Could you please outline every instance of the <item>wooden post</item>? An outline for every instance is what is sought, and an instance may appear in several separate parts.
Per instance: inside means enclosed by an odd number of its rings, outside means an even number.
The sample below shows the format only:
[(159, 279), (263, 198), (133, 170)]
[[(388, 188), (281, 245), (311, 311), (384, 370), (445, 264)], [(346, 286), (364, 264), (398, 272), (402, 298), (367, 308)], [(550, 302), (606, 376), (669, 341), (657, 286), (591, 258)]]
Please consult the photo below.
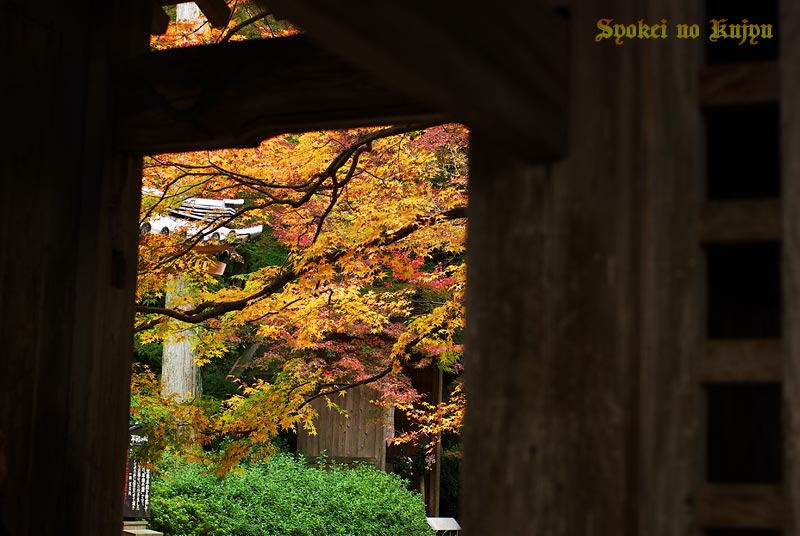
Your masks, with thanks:
[(36, 4), (4, 3), (0, 9), (0, 31), (7, 41), (0, 54), (6, 78), (3, 91), (6, 127), (15, 134), (6, 140), (0, 166), (4, 189), (0, 197), (0, 238), (4, 244), (0, 266), (0, 337), (4, 341), (0, 369), (0, 427), (7, 436), (8, 477), (0, 506), (13, 536), (69, 534), (119, 534), (121, 527), (125, 452), (127, 448), (127, 431), (138, 208), (140, 192), (141, 159), (121, 155), (112, 149), (110, 73), (112, 63), (146, 49), (150, 7), (146, 2), (67, 3), (47, 0)]
[(795, 536), (800, 535), (800, 155), (797, 150), (800, 139), (800, 6), (795, 2), (781, 1), (780, 64), (781, 75), (780, 90), (782, 169), (783, 256), (784, 316), (783, 330), (784, 344), (784, 395), (785, 459), (784, 482), (786, 497), (786, 514), (784, 536)]
[(462, 525), (467, 536), (517, 534), (617, 536), (636, 533), (639, 485), (637, 475), (639, 286), (638, 231), (639, 132), (636, 48), (595, 44), (596, 20), (610, 13), (623, 19), (630, 10), (624, 1), (575, 2), (572, 12), (572, 88), (570, 159), (552, 168), (532, 164), (475, 132), (471, 142), (465, 383), (470, 409), (466, 415), (462, 477)]
[(628, 21), (650, 14), (654, 20), (699, 20), (702, 11), (695, 2), (648, 1), (644, 10), (635, 1), (611, 0), (600, 2), (572, 1), (572, 83), (570, 157), (550, 170), (527, 163), (476, 132), (471, 147), (466, 363), (468, 410), (464, 442), (462, 524), (467, 534), (627, 535), (695, 535), (702, 451), (699, 427), (702, 420), (700, 379), (703, 289), (698, 224), (702, 186), (702, 128), (698, 92), (701, 42), (640, 42), (621, 46), (593, 41), (597, 19), (608, 17)]
[[(703, 128), (697, 88), (704, 40), (679, 40), (673, 37), (669, 40), (650, 40), (637, 47), (638, 104), (620, 104), (619, 117), (632, 121), (628, 151), (639, 167), (631, 181), (632, 194), (628, 208), (634, 229), (636, 263), (632, 277), (638, 278), (634, 292), (634, 310), (641, 315), (631, 334), (632, 351), (637, 354), (628, 373), (631, 378), (633, 420), (628, 441), (633, 450), (630, 484), (629, 534), (645, 536), (692, 536), (700, 534), (696, 519), (699, 487), (703, 477), (701, 428), (703, 421), (700, 367), (704, 325), (704, 294), (702, 254), (698, 225), (704, 181)], [(648, 0), (646, 10), (632, 19), (644, 16), (648, 20), (666, 19), (670, 24), (681, 21), (703, 21), (702, 2), (690, 1)]]
[[(428, 501), (427, 510), (429, 516), (438, 518), (440, 509), (441, 487), (441, 468), (443, 460), (443, 451), (441, 443), (441, 432), (438, 437), (439, 441), (435, 451), (434, 465), (430, 477), (430, 497)], [(440, 404), (443, 400), (443, 372), (438, 366), (432, 365), (431, 372), (433, 377), (432, 382), (431, 396), (435, 404)]]
[[(492, 536), (510, 534), (546, 534), (554, 536), (581, 534), (583, 524), (599, 515), (619, 515), (619, 508), (609, 508), (602, 514), (583, 498), (592, 492), (581, 490), (581, 481), (589, 485), (590, 472), (582, 476), (581, 469), (590, 469), (582, 458), (592, 457), (597, 448), (607, 450), (581, 434), (587, 423), (580, 410), (583, 381), (590, 364), (582, 365), (583, 374), (571, 374), (578, 359), (556, 354), (555, 339), (559, 323), (552, 313), (557, 296), (549, 289), (558, 282), (554, 269), (555, 211), (552, 178), (546, 168), (529, 165), (474, 136), (471, 143), (468, 267), (465, 387), (471, 410), (467, 412), (463, 439), (461, 519), (465, 534)], [(610, 499), (623, 491), (624, 472), (605, 496)], [(561, 273), (561, 281), (572, 275)]]

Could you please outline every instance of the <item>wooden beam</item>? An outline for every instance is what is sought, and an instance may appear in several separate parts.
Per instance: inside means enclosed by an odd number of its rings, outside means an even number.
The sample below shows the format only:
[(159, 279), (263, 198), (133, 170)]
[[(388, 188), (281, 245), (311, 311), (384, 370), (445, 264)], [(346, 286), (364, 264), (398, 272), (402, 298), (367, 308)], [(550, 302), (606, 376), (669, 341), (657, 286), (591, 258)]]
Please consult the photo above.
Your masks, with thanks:
[(775, 485), (708, 485), (701, 490), (698, 499), (698, 522), (700, 526), (709, 527), (742, 528), (763, 528), (770, 529), (782, 527), (784, 519), (784, 499), (780, 487)]
[(152, 0), (152, 15), (150, 33), (153, 35), (160, 35), (166, 33), (170, 20), (168, 15), (160, 6), (159, 2), (155, 0)]
[(772, 382), (781, 382), (783, 376), (782, 345), (780, 339), (760, 339), (758, 340), (709, 340), (705, 344), (700, 375), (702, 382), (717, 383)]
[(777, 61), (762, 61), (758, 62), (744, 62), (706, 66), (700, 74), (700, 85), (701, 105), (706, 106), (732, 105), (765, 102), (777, 100), (779, 88), (779, 71)]
[(700, 240), (704, 243), (739, 242), (752, 241), (780, 240), (781, 234), (781, 227), (780, 201), (776, 199), (725, 201), (707, 202), (701, 210)]
[(115, 80), (117, 111), (115, 142), (120, 149), (130, 153), (143, 154), (229, 147), (255, 146), (265, 138), (282, 133), (401, 123), (441, 123), (449, 120), (446, 116), (377, 82), (369, 75), (315, 45), (305, 36), (301, 36), (179, 49), (148, 54), (118, 67)]
[(483, 132), (506, 147), (515, 149), (522, 157), (538, 161), (555, 159), (564, 155), (566, 146), (567, 54), (566, 24), (542, 1), (495, 0), (491, 5), (476, 0), (454, 3), (417, 0), (398, 2), (365, 2), (330, 0), (271, 0), (268, 5), (278, 17), (290, 20), (302, 28), (321, 45), (362, 66), (388, 85)]

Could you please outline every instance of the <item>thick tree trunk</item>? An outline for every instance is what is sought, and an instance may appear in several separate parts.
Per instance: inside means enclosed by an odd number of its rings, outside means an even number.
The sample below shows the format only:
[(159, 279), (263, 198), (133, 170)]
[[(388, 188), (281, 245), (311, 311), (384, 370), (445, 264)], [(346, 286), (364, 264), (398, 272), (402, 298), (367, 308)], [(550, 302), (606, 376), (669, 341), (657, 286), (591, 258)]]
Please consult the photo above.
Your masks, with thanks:
[(177, 21), (182, 21), (187, 22), (199, 19), (203, 17), (202, 13), (198, 6), (193, 2), (187, 2), (176, 5), (176, 17)]
[[(163, 346), (161, 387), (162, 395), (167, 397), (173, 396), (180, 401), (200, 396), (202, 392), (202, 384), (199, 368), (196, 364), (194, 348), (198, 341), (194, 325), (184, 323), (174, 320), (170, 321), (183, 327), (166, 339)], [(184, 276), (178, 275), (169, 278), (167, 282), (166, 299), (166, 306), (173, 308), (185, 308), (190, 290)]]
[[(176, 331), (165, 340), (162, 353), (162, 366), (161, 389), (162, 396), (168, 397), (174, 396), (176, 400), (181, 401), (200, 396), (202, 392), (202, 384), (199, 370), (194, 360), (195, 354), (193, 348), (198, 342), (194, 325), (184, 323), (174, 320), (169, 320), (174, 326), (182, 325), (182, 329)], [(186, 308), (190, 291), (187, 282), (183, 276), (178, 275), (168, 278), (166, 292), (166, 306), (170, 308)], [(181, 22), (189, 22), (201, 18), (201, 13), (197, 5), (193, 1), (176, 5), (176, 21)]]

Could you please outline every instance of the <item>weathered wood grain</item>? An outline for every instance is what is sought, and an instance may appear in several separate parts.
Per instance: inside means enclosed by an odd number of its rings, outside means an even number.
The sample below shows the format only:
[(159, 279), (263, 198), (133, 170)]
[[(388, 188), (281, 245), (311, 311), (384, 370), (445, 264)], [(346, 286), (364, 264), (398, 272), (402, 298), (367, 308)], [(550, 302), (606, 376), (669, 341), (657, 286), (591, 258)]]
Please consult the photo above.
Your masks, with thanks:
[(638, 297), (639, 169), (635, 149), (639, 148), (638, 117), (626, 107), (640, 104), (635, 81), (635, 48), (601, 47), (590, 38), (597, 18), (609, 11), (624, 17), (626, 6), (619, 2), (573, 3), (571, 52), (573, 97), (570, 112), (570, 158), (554, 166), (533, 166), (476, 130), (471, 141), (465, 382), (470, 408), (466, 415), (462, 467), (462, 524), (467, 535), (539, 534), (553, 536), (634, 534), (638, 504), (637, 471), (639, 304)]
[(115, 133), (116, 144), (121, 150), (136, 154), (143, 154), (229, 147), (255, 146), (264, 139), (281, 133), (400, 123), (439, 123), (447, 120), (444, 115), (376, 81), (362, 70), (313, 44), (305, 35), (283, 38), (186, 48), (147, 54), (118, 66), (115, 76), (117, 113)]
[(137, 217), (140, 189), (141, 161), (113, 153), (108, 134), (111, 130), (109, 64), (147, 49), (151, 9), (149, 2), (112, 1), (96, 4), (45, 1), (34, 4), (7, 2), (0, 4), (0, 28), (5, 40), (0, 52), (4, 72), (3, 97), (14, 104), (4, 111), (4, 121), (11, 134), (4, 143), (0, 169), (4, 189), (0, 195), (0, 236), (6, 245), (0, 265), (0, 335), (5, 345), (0, 362), (0, 427), (8, 436), (9, 475), (0, 504), (11, 534), (25, 536), (65, 534), (119, 534), (122, 520), (122, 496), (127, 433), (134, 288), (136, 275)]
[[(641, 333), (637, 350), (641, 360), (638, 375), (638, 432), (631, 440), (640, 448), (633, 503), (638, 504), (636, 526), (630, 533), (645, 536), (699, 536), (692, 504), (702, 478), (702, 393), (698, 380), (704, 330), (704, 271), (698, 237), (698, 218), (704, 185), (703, 127), (699, 97), (698, 76), (704, 43), (700, 40), (653, 40), (640, 43), (642, 108), (623, 108), (622, 113), (641, 114), (640, 134), (642, 138), (641, 201), (631, 206), (631, 211), (641, 210)], [(691, 0), (649, 0), (644, 15), (648, 20), (665, 18), (670, 22), (703, 20), (702, 3)]]
[(310, 403), (320, 413), (316, 424), (317, 434), (313, 436), (304, 430), (298, 430), (298, 451), (311, 458), (315, 458), (323, 452), (329, 459), (344, 463), (359, 461), (365, 461), (382, 470), (386, 467), (386, 438), (391, 436), (391, 429), (386, 429), (391, 423), (392, 409), (383, 409), (369, 402), (379, 396), (375, 390), (368, 386), (360, 386), (346, 391), (345, 396), (334, 395), (330, 399), (347, 413), (345, 414), (327, 407), (326, 402), (321, 398)]
[[(666, 45), (661, 42), (603, 46), (591, 40), (598, 17), (636, 20), (643, 15), (637, 2), (572, 2), (572, 84), (570, 157), (550, 172), (516, 159), (477, 129), (472, 141), (465, 375), (470, 406), (464, 436), (462, 525), (466, 534), (629, 535), (685, 536), (698, 530), (693, 504), (702, 476), (702, 392), (698, 383), (703, 332), (703, 268), (698, 236), (703, 185), (702, 122), (698, 83), (701, 42)], [(699, 5), (689, 2), (647, 2), (645, 13), (653, 19), (692, 20), (701, 16)], [(503, 437), (502, 441), (487, 442), (486, 437)]]
[[(581, 357), (576, 352), (558, 354), (555, 340), (569, 326), (554, 313), (556, 294), (565, 284), (554, 266), (555, 212), (552, 179), (544, 167), (535, 168), (510, 158), (486, 141), (474, 136), (471, 142), (471, 162), (468, 251), (473, 252), (468, 259), (467, 322), (465, 348), (465, 387), (471, 409), (466, 415), (461, 472), (461, 524), (466, 534), (492, 536), (510, 534), (549, 534), (555, 536), (582, 533), (571, 531), (596, 513), (593, 490), (582, 490), (582, 480), (589, 486), (618, 484), (599, 480), (608, 464), (598, 466), (582, 477), (596, 444), (594, 438), (582, 436), (588, 425), (580, 409), (587, 374), (571, 374)], [(580, 504), (587, 514), (579, 515), (568, 503)], [(609, 497), (615, 496), (620, 489), (615, 485), (609, 489)], [(618, 507), (604, 515), (618, 515)], [(582, 370), (590, 367), (588, 356)], [(616, 459), (616, 451), (607, 454)]]
[(280, 17), (292, 20), (323, 46), (360, 65), (388, 86), (484, 133), (516, 151), (518, 155), (533, 161), (563, 156), (567, 137), (566, 122), (567, 55), (563, 23), (543, 1), (496, 0), (490, 6), (476, 0), (454, 3), (417, 0), (401, 2), (342, 2), (334, 0), (273, 0), (264, 2)]

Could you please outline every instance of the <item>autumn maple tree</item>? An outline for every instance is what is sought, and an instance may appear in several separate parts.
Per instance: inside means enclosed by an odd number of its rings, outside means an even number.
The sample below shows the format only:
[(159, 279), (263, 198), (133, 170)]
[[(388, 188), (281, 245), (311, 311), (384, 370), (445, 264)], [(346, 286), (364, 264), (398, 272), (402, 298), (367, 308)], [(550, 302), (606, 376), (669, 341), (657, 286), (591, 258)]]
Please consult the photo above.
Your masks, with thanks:
[[(224, 358), (237, 357), (229, 373), (238, 383), (238, 390), (220, 401), (197, 398), (182, 402), (161, 394), (155, 373), (145, 367), (136, 368), (132, 384), (132, 419), (144, 427), (153, 453), (177, 442), (205, 447), (205, 459), (223, 472), (242, 458), (267, 454), (277, 433), (302, 426), (313, 431), (316, 412), (310, 402), (321, 397), (332, 405), (349, 389), (366, 383), (376, 389), (376, 403), (404, 408), (420, 425), (397, 439), (430, 442), (440, 431), (459, 428), (465, 405), (460, 390), (450, 403), (424, 406), (403, 371), (432, 364), (456, 372), (460, 370), (465, 275), (464, 252), (467, 194), (466, 129), (459, 125), (423, 125), (419, 124), (283, 135), (266, 140), (254, 148), (157, 155), (145, 159), (141, 221), (142, 226), (189, 198), (244, 199), (233, 214), (203, 222), (191, 233), (141, 233), (135, 332), (139, 346), (159, 342), (191, 329), (196, 363), (202, 366)], [(253, 241), (208, 239), (222, 228), (263, 225), (264, 233)], [(218, 33), (195, 31), (193, 39), (229, 39), (244, 32), (247, 12)], [(167, 282), (179, 275), (187, 283), (184, 301), (165, 303)], [(209, 264), (219, 259), (231, 268), (222, 276), (209, 273)], [(274, 34), (276, 21), (250, 14)], [(153, 46), (165, 46), (163, 37)]]

